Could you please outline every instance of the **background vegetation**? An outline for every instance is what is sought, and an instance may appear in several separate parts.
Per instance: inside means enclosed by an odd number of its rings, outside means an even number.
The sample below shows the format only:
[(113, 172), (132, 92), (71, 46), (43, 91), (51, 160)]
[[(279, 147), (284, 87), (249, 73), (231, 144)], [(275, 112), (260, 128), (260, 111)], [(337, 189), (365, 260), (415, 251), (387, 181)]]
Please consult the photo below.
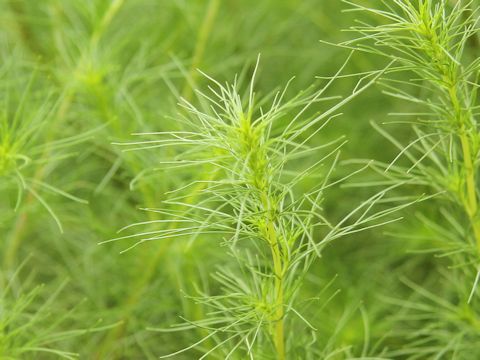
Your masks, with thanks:
[[(179, 170), (163, 164), (184, 151), (182, 146), (162, 146), (155, 135), (139, 137), (134, 133), (169, 133), (181, 130), (193, 113), (184, 104), (192, 104), (194, 117), (212, 110), (209, 103), (197, 90), (207, 95), (213, 79), (230, 85), (238, 74), (238, 94), (248, 100), (249, 86), (260, 54), (254, 85), (255, 99), (271, 105), (271, 94), (285, 88), (285, 107), (275, 119), (284, 130), (307, 102), (309, 106), (301, 113), (305, 124), (362, 88), (360, 92), (334, 114), (342, 113), (310, 139), (313, 127), (300, 135), (315, 148), (344, 136), (347, 142), (342, 146), (329, 182), (349, 178), (325, 190), (321, 204), (326, 217), (335, 225), (364, 201), (393, 185), (389, 200), (376, 203), (392, 223), (358, 232), (352, 229), (324, 247), (302, 275), (302, 285), (297, 296), (307, 321), (286, 329), (287, 359), (476, 359), (480, 354), (480, 305), (478, 301), (478, 249), (474, 248), (478, 214), (477, 173), (479, 144), (476, 123), (479, 43), (476, 31), (478, 1), (357, 1), (363, 6), (390, 11), (398, 17), (379, 11), (346, 11), (356, 6), (342, 1), (249, 0), (209, 1), (157, 0), (0, 0), (0, 259), (0, 359), (154, 359), (187, 348), (175, 358), (226, 358), (234, 346), (215, 337), (191, 347), (209, 334), (206, 301), (226, 288), (219, 280), (218, 269), (233, 269), (236, 263), (221, 234), (166, 236), (134, 246), (138, 235), (166, 228), (174, 235), (179, 222), (172, 223), (172, 213), (181, 221), (188, 205), (200, 204), (203, 187), (190, 190), (184, 186), (212, 180), (215, 172), (208, 160)], [(336, 155), (296, 185), (295, 194), (301, 197), (323, 182)], [(292, 171), (300, 171), (321, 159), (318, 152), (295, 160)], [(256, 359), (280, 359), (270, 341), (251, 356)], [(329, 101), (310, 101), (344, 65), (342, 72), (321, 96)], [(415, 176), (405, 175), (416, 162), (425, 164)], [(462, 149), (465, 141), (469, 142), (471, 165)], [(233, 196), (229, 215), (241, 208)], [(184, 323), (185, 331), (171, 331), (172, 325)], [(421, 38), (415, 25), (425, 24)], [(395, 158), (393, 173), (384, 173)], [(232, 358), (248, 358), (240, 350)], [(320, 231), (312, 235), (318, 239), (326, 235)], [(174, 201), (180, 190), (183, 203)]]

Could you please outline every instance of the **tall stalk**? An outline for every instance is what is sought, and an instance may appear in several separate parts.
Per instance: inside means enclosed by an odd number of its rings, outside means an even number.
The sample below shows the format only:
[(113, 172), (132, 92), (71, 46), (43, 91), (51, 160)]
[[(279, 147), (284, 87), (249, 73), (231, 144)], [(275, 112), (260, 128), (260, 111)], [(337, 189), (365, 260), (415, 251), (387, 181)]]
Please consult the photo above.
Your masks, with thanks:
[(247, 159), (247, 164), (246, 172), (252, 175), (249, 186), (253, 188), (259, 195), (261, 205), (257, 211), (264, 214), (264, 220), (260, 223), (259, 230), (264, 240), (268, 245), (270, 249), (274, 281), (274, 291), (272, 329), (272, 337), (274, 342), (277, 355), (279, 360), (285, 359), (284, 313), (284, 274), (285, 270), (288, 266), (288, 260), (285, 256), (286, 251), (285, 246), (282, 242), (281, 237), (277, 232), (276, 228), (281, 225), (276, 217), (278, 210), (275, 206), (276, 199), (272, 198), (268, 190), (275, 184), (271, 184), (267, 175), (267, 170), (270, 166), (268, 156), (257, 142), (258, 140), (250, 118), (246, 118), (240, 125), (243, 143), (244, 143), (244, 158)]
[(182, 91), (182, 95), (186, 100), (191, 100), (192, 92), (192, 88), (196, 87), (198, 75), (197, 69), (201, 67), (202, 58), (203, 58), (209, 37), (213, 29), (215, 20), (217, 16), (220, 6), (220, 0), (209, 0), (206, 10), (205, 16), (199, 29), (191, 62), (187, 76), (187, 82)]
[[(406, 352), (392, 351), (391, 357), (410, 355), (414, 358), (421, 353), (424, 357), (470, 359), (480, 356), (478, 324), (480, 317), (479, 299), (480, 267), (480, 225), (478, 175), (480, 140), (477, 121), (479, 107), (478, 92), (480, 73), (480, 59), (475, 51), (470, 52), (471, 41), (478, 33), (478, 10), (471, 1), (421, 0), (414, 1), (393, 0), (382, 2), (383, 7), (373, 8), (347, 1), (356, 10), (371, 15), (382, 25), (362, 24), (351, 29), (361, 36), (341, 45), (386, 57), (396, 62), (383, 82), (387, 94), (407, 103), (401, 104), (408, 109), (394, 115), (403, 117), (401, 123), (411, 123), (413, 139), (405, 145), (376, 124), (375, 127), (401, 151), (390, 163), (375, 162), (373, 168), (387, 177), (389, 183), (407, 182), (418, 186), (434, 195), (435, 210), (418, 216), (421, 225), (431, 236), (427, 237), (431, 252), (442, 252), (441, 258), (448, 258), (451, 266), (447, 268), (441, 263), (435, 277), (435, 289), (429, 290), (406, 280), (416, 295), (409, 301), (398, 301), (405, 309), (410, 327), (419, 329), (415, 332), (399, 330), (403, 342), (413, 339)], [(459, 330), (463, 334), (456, 339)]]
[[(218, 295), (200, 293), (194, 300), (205, 307), (212, 317), (193, 321), (179, 327), (187, 329), (195, 327), (208, 330), (202, 341), (168, 356), (187, 351), (207, 341), (214, 341), (201, 358), (218, 351), (229, 357), (237, 351), (244, 356), (260, 356), (274, 353), (276, 359), (281, 360), (297, 356), (289, 346), (289, 342), (297, 343), (291, 330), (299, 318), (303, 327), (313, 328), (296, 308), (296, 298), (304, 276), (325, 245), (352, 232), (381, 225), (384, 218), (399, 208), (394, 207), (374, 213), (377, 202), (387, 202), (384, 191), (363, 202), (335, 226), (329, 223), (321, 213), (320, 203), (325, 188), (330, 187), (329, 178), (336, 163), (336, 155), (342, 143), (341, 139), (321, 145), (313, 145), (312, 141), (321, 129), (334, 117), (336, 111), (371, 85), (382, 72), (369, 73), (349, 96), (316, 115), (307, 115), (311, 107), (321, 101), (329, 101), (323, 95), (340, 73), (343, 67), (321, 90), (304, 92), (283, 104), (286, 89), (267, 98), (255, 102), (253, 79), (245, 97), (240, 94), (236, 83), (223, 85), (212, 79), (211, 94), (198, 93), (210, 103), (204, 108), (197, 108), (185, 100), (181, 103), (187, 114), (179, 123), (186, 126), (179, 131), (139, 134), (153, 139), (126, 144), (133, 150), (171, 147), (177, 155), (173, 159), (161, 161), (165, 168), (178, 169), (208, 165), (214, 167), (219, 177), (208, 180), (197, 180), (170, 193), (170, 200), (164, 201), (163, 207), (150, 210), (167, 217), (158, 224), (172, 223), (179, 226), (155, 229), (113, 240), (134, 240), (133, 247), (147, 241), (179, 238), (202, 238), (221, 237), (234, 261), (220, 269), (213, 277), (224, 291)], [(318, 185), (306, 193), (298, 193), (297, 186), (315, 174), (330, 158), (330, 167), (323, 171), (324, 178)], [(322, 349), (310, 349), (304, 351), (320, 354)], [(193, 196), (197, 197), (195, 204), (189, 201)], [(290, 121), (282, 124), (288, 113)], [(180, 212), (173, 207), (188, 209)], [(145, 226), (144, 222), (132, 226)]]
[[(476, 80), (480, 72), (480, 62), (478, 58), (468, 61), (468, 42), (477, 32), (476, 17), (478, 13), (460, 0), (451, 5), (446, 1), (420, 0), (416, 2), (401, 0), (396, 0), (383, 11), (348, 2), (357, 10), (363, 11), (388, 20), (388, 24), (376, 26), (367, 25), (352, 28), (352, 30), (361, 33), (363, 37), (343, 43), (343, 45), (388, 57), (394, 60), (398, 66), (391, 69), (392, 73), (407, 72), (415, 73), (419, 78), (409, 81), (401, 81), (397, 79), (385, 79), (387, 93), (401, 99), (410, 101), (422, 110), (422, 115), (412, 120), (417, 138), (408, 145), (404, 146), (397, 144), (402, 153), (391, 163), (386, 165), (386, 172), (390, 171), (393, 175), (399, 175), (399, 171), (394, 171), (402, 154), (414, 164), (402, 174), (411, 181), (429, 186), (439, 192), (443, 192), (452, 201), (462, 209), (467, 216), (475, 250), (476, 257), (480, 259), (480, 222), (478, 200), (478, 161), (480, 145), (476, 117), (478, 106)], [(421, 96), (416, 95), (421, 90)]]

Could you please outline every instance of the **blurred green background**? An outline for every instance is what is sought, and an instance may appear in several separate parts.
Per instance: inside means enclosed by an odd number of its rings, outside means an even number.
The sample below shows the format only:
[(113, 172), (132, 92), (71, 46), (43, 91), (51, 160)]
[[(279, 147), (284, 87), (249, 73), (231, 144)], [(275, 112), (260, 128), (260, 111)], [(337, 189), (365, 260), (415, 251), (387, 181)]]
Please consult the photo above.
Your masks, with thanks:
[[(228, 261), (216, 239), (200, 239), (193, 243), (180, 239), (146, 243), (122, 254), (133, 242), (129, 239), (98, 245), (103, 241), (117, 237), (117, 230), (132, 223), (157, 219), (140, 208), (161, 207), (165, 192), (185, 185), (195, 175), (157, 170), (159, 160), (167, 156), (162, 149), (126, 153), (114, 143), (134, 140), (132, 133), (167, 130), (178, 127), (179, 96), (199, 104), (194, 89), (205, 89), (209, 82), (197, 69), (222, 82), (233, 81), (236, 74), (251, 73), (259, 53), (261, 58), (256, 91), (265, 96), (294, 78), (287, 95), (325, 83), (320, 77), (333, 76), (350, 52), (318, 41), (337, 43), (352, 36), (343, 30), (354, 24), (356, 14), (341, 12), (349, 6), (340, 1), (288, 0), (190, 0), (0, 0), (0, 86), (3, 122), (8, 125), (0, 128), (0, 255), (2, 259), (0, 318), (0, 359), (47, 359), (69, 354), (30, 350), (41, 347), (80, 354), (80, 359), (153, 359), (198, 341), (201, 331), (167, 333), (153, 330), (180, 322), (180, 315), (192, 319), (201, 318), (203, 310), (184, 296), (200, 288), (216, 287), (209, 277), (216, 266)], [(400, 308), (384, 298), (408, 298), (412, 291), (400, 281), (403, 277), (437, 288), (435, 267), (440, 260), (411, 251), (422, 249), (425, 242), (399, 236), (397, 223), (384, 228), (352, 235), (328, 247), (307, 278), (303, 296), (314, 297), (333, 279), (324, 299), (339, 291), (320, 312), (313, 308), (311, 320), (318, 329), (317, 347), (333, 350), (344, 348), (354, 357), (380, 356), (385, 347), (402, 346), (395, 337), (385, 339)], [(406, 113), (405, 104), (385, 96), (376, 85), (342, 109), (343, 113), (318, 136), (319, 145), (344, 134), (348, 140), (342, 151), (341, 160), (356, 158), (391, 160), (397, 151), (370, 126), (370, 119), (380, 123), (400, 108)], [(372, 189), (338, 187), (329, 191), (325, 208), (331, 218), (337, 219), (371, 193)], [(344, 72), (357, 73), (383, 68), (384, 60), (363, 54), (354, 54)], [(358, 79), (346, 77), (333, 86), (331, 95), (347, 95)], [(427, 230), (416, 226), (411, 215), (417, 211), (429, 212), (428, 207), (409, 210), (402, 224), (420, 237)], [(408, 131), (394, 125), (389, 128), (400, 139), (408, 137)], [(194, 349), (177, 358), (196, 359), (201, 353)], [(343, 164), (334, 175), (340, 178), (352, 169)], [(17, 205), (18, 188), (26, 187), (21, 202)], [(19, 183), (18, 171), (28, 184)]]

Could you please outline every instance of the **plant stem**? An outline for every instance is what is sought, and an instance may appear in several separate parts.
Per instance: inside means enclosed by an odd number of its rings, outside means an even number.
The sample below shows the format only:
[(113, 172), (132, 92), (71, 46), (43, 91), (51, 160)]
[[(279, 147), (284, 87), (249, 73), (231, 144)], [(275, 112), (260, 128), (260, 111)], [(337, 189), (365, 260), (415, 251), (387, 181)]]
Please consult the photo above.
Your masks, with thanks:
[(476, 187), (476, 173), (472, 156), (472, 145), (466, 130), (466, 124), (471, 123), (471, 114), (465, 112), (461, 107), (455, 83), (452, 82), (449, 92), (450, 100), (454, 109), (456, 121), (457, 121), (460, 127), (459, 132), (459, 136), (461, 144), (464, 168), (465, 170), (465, 179), (466, 185), (465, 194), (461, 194), (465, 210), (469, 217), (476, 243), (478, 253), (480, 254), (480, 222), (478, 218), (478, 201)]
[(430, 43), (431, 51), (430, 55), (433, 63), (437, 65), (437, 69), (441, 80), (447, 88), (448, 96), (454, 114), (452, 114), (454, 125), (458, 127), (458, 136), (460, 140), (462, 151), (463, 165), (465, 172), (465, 189), (459, 190), (459, 197), (471, 224), (478, 254), (480, 255), (480, 220), (478, 216), (478, 200), (476, 187), (477, 179), (472, 148), (475, 147), (469, 134), (469, 130), (473, 130), (476, 132), (475, 122), (472, 114), (468, 108), (466, 109), (462, 106), (461, 99), (459, 95), (459, 84), (458, 79), (461, 69), (457, 69), (455, 65), (451, 66), (452, 60), (446, 56), (439, 42), (437, 34), (429, 28), (427, 23), (421, 32)]
[(246, 115), (242, 116), (239, 129), (240, 135), (240, 142), (242, 146), (241, 152), (245, 158), (248, 168), (250, 185), (259, 196), (259, 205), (257, 211), (265, 216), (259, 220), (258, 226), (261, 235), (268, 245), (272, 256), (274, 283), (274, 293), (271, 305), (273, 310), (271, 321), (270, 330), (277, 355), (277, 360), (285, 360), (286, 356), (285, 346), (284, 323), (284, 271), (287, 267), (287, 261), (284, 257), (281, 246), (282, 246), (281, 239), (276, 229), (277, 217), (277, 213), (275, 205), (276, 201), (270, 192), (271, 186), (268, 171), (270, 160), (268, 154), (262, 147), (262, 142), (260, 141), (262, 129), (252, 125), (251, 116), (251, 111)]
[(284, 290), (283, 286), (284, 276), (284, 265), (278, 237), (274, 221), (271, 216), (272, 212), (268, 196), (264, 193), (262, 196), (263, 207), (266, 213), (266, 223), (264, 231), (272, 254), (274, 278), (275, 278), (274, 289), (275, 298), (274, 301), (274, 329), (272, 332), (273, 338), (278, 360), (284, 360), (286, 357), (285, 352), (284, 329)]
[(275, 286), (275, 291), (276, 297), (274, 307), (275, 305), (275, 331), (274, 340), (279, 360), (285, 360), (284, 327), (284, 314), (283, 303), (284, 299), (283, 288), (283, 272), (282, 259), (273, 223), (270, 222), (267, 226), (269, 237), (269, 243), (271, 248), (274, 266)]
[(464, 203), (465, 208), (472, 226), (478, 252), (480, 255), (480, 221), (478, 218), (478, 200), (476, 190), (476, 174), (475, 172), (471, 154), (471, 147), (467, 136), (463, 130), (460, 136), (464, 161), (464, 165), (466, 174), (466, 187), (467, 197)]
[(203, 57), (208, 39), (213, 27), (215, 19), (217, 15), (220, 4), (220, 0), (210, 0), (209, 4), (198, 35), (192, 60), (187, 80), (191, 82), (186, 84), (182, 92), (182, 97), (190, 101), (192, 94), (192, 87), (195, 86), (198, 75), (197, 69), (200, 65), (202, 57)]

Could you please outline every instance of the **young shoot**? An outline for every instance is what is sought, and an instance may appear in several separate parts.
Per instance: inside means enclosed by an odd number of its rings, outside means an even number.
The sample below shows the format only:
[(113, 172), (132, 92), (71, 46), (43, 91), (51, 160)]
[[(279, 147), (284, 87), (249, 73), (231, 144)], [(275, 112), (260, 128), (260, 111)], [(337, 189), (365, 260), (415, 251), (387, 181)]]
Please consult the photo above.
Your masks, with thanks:
[(388, 163), (376, 162), (372, 165), (379, 173), (383, 173), (391, 184), (407, 181), (430, 190), (431, 194), (436, 194), (434, 201), (437, 211), (418, 215), (424, 226), (431, 234), (431, 251), (438, 251), (437, 243), (441, 243), (442, 257), (449, 256), (454, 270), (442, 276), (446, 288), (441, 288), (438, 295), (411, 283), (407, 283), (418, 295), (415, 301), (399, 301), (409, 313), (415, 328), (422, 329), (414, 333), (402, 331), (402, 335), (415, 340), (406, 351), (394, 351), (391, 356), (400, 356), (468, 359), (478, 357), (479, 330), (478, 286), (480, 275), (480, 247), (479, 174), (478, 170), (480, 143), (477, 120), (479, 106), (478, 83), (480, 72), (480, 59), (475, 54), (478, 49), (474, 40), (478, 32), (478, 9), (473, 7), (473, 1), (420, 0), (416, 1), (393, 0), (381, 2), (383, 6), (377, 9), (347, 1), (356, 11), (373, 16), (380, 25), (370, 25), (363, 22), (351, 30), (361, 35), (341, 45), (392, 59), (397, 64), (390, 69), (388, 78), (383, 79), (386, 94), (405, 102), (407, 110), (393, 115), (403, 117), (399, 124), (407, 124), (411, 129), (412, 139), (405, 144), (374, 123), (375, 128), (400, 150), (398, 155)]
[[(468, 42), (477, 32), (477, 11), (473, 11), (461, 1), (456, 2), (427, 0), (417, 1), (396, 0), (384, 3), (386, 10), (379, 10), (348, 2), (354, 9), (370, 13), (385, 21), (383, 25), (361, 25), (351, 29), (363, 35), (342, 45), (382, 55), (394, 60), (398, 66), (390, 68), (390, 73), (410, 72), (417, 76), (409, 81), (385, 79), (386, 93), (413, 104), (415, 113), (403, 113), (394, 115), (406, 117), (412, 125), (415, 138), (405, 146), (379, 128), (400, 150), (399, 155), (388, 164), (384, 164), (385, 172), (395, 178), (407, 179), (422, 185), (429, 186), (462, 209), (468, 220), (469, 235), (463, 240), (470, 244), (470, 252), (480, 261), (480, 229), (477, 182), (478, 170), (479, 139), (476, 118), (478, 109), (477, 82), (480, 69), (479, 58), (468, 59)], [(410, 163), (405, 167), (398, 161), (403, 157)]]
[[(321, 256), (322, 249), (333, 240), (364, 229), (374, 227), (393, 220), (387, 216), (406, 204), (385, 207), (387, 188), (354, 208), (337, 224), (332, 223), (323, 215), (322, 202), (325, 190), (342, 180), (330, 181), (344, 140), (319, 141), (319, 132), (336, 116), (339, 109), (370, 86), (382, 72), (368, 73), (346, 98), (326, 97), (327, 92), (344, 67), (320, 90), (304, 92), (289, 100), (285, 100), (287, 88), (260, 100), (255, 96), (254, 83), (257, 70), (256, 66), (246, 96), (240, 94), (238, 82), (222, 84), (212, 78), (208, 93), (198, 92), (198, 97), (207, 104), (200, 109), (184, 99), (181, 103), (184, 114), (179, 121), (182, 130), (140, 134), (151, 139), (124, 144), (130, 149), (154, 149), (175, 154), (170, 160), (161, 161), (162, 169), (171, 171), (201, 166), (212, 174), (210, 179), (201, 181), (203, 186), (198, 190), (199, 180), (195, 179), (171, 192), (161, 208), (148, 210), (161, 214), (166, 218), (147, 223), (160, 225), (160, 229), (117, 238), (134, 240), (132, 247), (148, 241), (176, 238), (221, 239), (232, 260), (223, 265), (213, 276), (219, 287), (219, 294), (203, 293), (193, 299), (207, 310), (207, 318), (188, 322), (169, 330), (175, 331), (199, 328), (206, 330), (208, 334), (199, 341), (166, 357), (176, 355), (195, 348), (203, 353), (202, 359), (214, 353), (221, 353), (224, 359), (240, 354), (245, 358), (273, 358), (281, 360), (298, 356), (298, 340), (292, 330), (294, 324), (301, 322), (303, 331), (312, 335), (301, 351), (319, 355), (315, 346), (315, 328), (310, 324), (297, 299), (303, 280), (315, 259)], [(313, 107), (321, 102), (335, 102), (331, 106), (315, 113)], [(196, 192), (197, 203), (191, 203), (192, 192)], [(306, 184), (312, 184), (310, 190), (302, 191)], [(174, 206), (185, 211), (168, 210)], [(164, 227), (165, 223), (177, 226)], [(374, 210), (381, 204), (381, 210)]]

